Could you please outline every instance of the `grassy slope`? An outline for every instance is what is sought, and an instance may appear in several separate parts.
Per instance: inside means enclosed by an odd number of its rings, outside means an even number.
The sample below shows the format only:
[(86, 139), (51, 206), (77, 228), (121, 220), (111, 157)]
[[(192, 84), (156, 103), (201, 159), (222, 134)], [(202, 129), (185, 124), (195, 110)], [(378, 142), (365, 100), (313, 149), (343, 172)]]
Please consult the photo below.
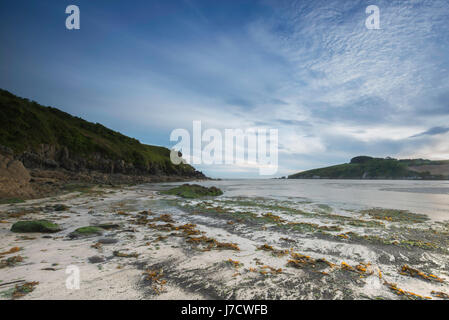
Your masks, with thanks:
[(310, 170), (294, 174), (289, 176), (290, 179), (311, 178), (317, 177), (335, 179), (361, 179), (364, 177), (368, 179), (382, 179), (380, 178), (391, 179), (417, 178), (428, 179), (442, 179), (442, 176), (433, 176), (426, 172), (420, 173), (409, 170), (408, 166), (433, 165), (437, 165), (447, 163), (447, 161), (433, 161), (421, 159), (414, 159), (400, 160), (392, 159), (372, 158), (360, 163), (350, 163), (338, 165), (317, 169)]
[(29, 100), (20, 98), (0, 88), (0, 145), (6, 146), (12, 149), (18, 154), (28, 149), (33, 149), (43, 144), (66, 146), (72, 154), (88, 158), (92, 157), (93, 153), (98, 153), (108, 159), (116, 160), (120, 159), (140, 167), (145, 167), (149, 164), (156, 164), (167, 173), (186, 172), (195, 171), (192, 167), (187, 165), (175, 167), (170, 161), (169, 157), (170, 151), (166, 148), (141, 144), (138, 140), (131, 138), (109, 129), (97, 123), (95, 124), (69, 114), (52, 107), (45, 107)]

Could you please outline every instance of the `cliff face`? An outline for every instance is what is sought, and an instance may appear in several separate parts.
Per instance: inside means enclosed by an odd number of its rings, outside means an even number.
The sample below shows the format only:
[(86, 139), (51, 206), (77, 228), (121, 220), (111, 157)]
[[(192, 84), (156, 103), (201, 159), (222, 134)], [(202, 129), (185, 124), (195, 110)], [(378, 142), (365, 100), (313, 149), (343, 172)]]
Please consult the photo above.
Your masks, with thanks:
[(29, 169), (54, 170), (62, 169), (72, 172), (94, 171), (106, 174), (118, 174), (139, 176), (140, 175), (165, 176), (196, 177), (201, 178), (206, 178), (202, 173), (189, 166), (176, 166), (172, 165), (169, 159), (169, 153), (167, 149), (167, 161), (161, 162), (149, 162), (144, 164), (138, 163), (138, 164), (122, 159), (112, 159), (107, 156), (97, 152), (91, 154), (86, 157), (81, 155), (74, 154), (65, 146), (42, 144), (36, 148), (30, 149), (15, 156), (18, 161), (22, 162), (25, 167)]
[(10, 193), (18, 195), (31, 195), (24, 183), (25, 175), (19, 179), (23, 172), (19, 167), (29, 172), (31, 182), (39, 181), (49, 184), (58, 182), (81, 181), (102, 183), (139, 182), (171, 180), (201, 179), (206, 178), (203, 174), (187, 164), (174, 165), (170, 160), (170, 152), (167, 148), (142, 144), (137, 140), (123, 135), (107, 128), (98, 123), (94, 124), (73, 116), (54, 108), (41, 106), (35, 102), (20, 98), (6, 91), (0, 89), (0, 150), (1, 160), (0, 183), (4, 185), (16, 177), (21, 184), (20, 191)]

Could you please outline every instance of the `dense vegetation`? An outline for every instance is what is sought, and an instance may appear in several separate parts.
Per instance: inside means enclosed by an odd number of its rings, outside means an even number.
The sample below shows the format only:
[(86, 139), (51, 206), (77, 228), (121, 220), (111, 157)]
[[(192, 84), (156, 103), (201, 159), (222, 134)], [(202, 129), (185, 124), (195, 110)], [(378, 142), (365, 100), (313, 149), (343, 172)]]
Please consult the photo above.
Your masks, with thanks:
[(326, 178), (331, 179), (443, 179), (443, 176), (434, 176), (427, 172), (417, 172), (409, 169), (410, 166), (434, 165), (445, 164), (449, 161), (434, 161), (422, 159), (411, 159), (399, 160), (391, 158), (376, 158), (365, 156), (359, 156), (354, 158), (348, 163), (317, 169), (310, 170), (294, 174), (289, 176), (290, 179)]
[(55, 108), (42, 106), (35, 102), (15, 96), (7, 91), (0, 89), (0, 145), (8, 147), (18, 154), (28, 150), (34, 150), (43, 144), (67, 148), (71, 155), (82, 157), (86, 159), (91, 159), (98, 155), (106, 159), (115, 160), (122, 160), (138, 168), (147, 168), (156, 167), (165, 174), (171, 174), (195, 172), (194, 168), (188, 165), (174, 166), (170, 160), (170, 152), (167, 148), (142, 144), (138, 140), (131, 138), (109, 129), (98, 123), (92, 123), (59, 110)]

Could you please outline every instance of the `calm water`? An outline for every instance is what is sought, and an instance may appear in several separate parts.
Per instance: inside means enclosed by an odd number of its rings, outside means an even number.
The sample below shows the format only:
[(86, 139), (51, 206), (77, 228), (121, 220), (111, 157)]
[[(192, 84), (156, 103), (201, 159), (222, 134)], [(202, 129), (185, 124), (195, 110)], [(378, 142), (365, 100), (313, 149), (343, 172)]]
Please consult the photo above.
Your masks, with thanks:
[(427, 214), (432, 220), (449, 220), (449, 181), (401, 181), (373, 180), (366, 181), (356, 180), (224, 180), (220, 181), (207, 181), (197, 183), (206, 186), (217, 186), (225, 192), (225, 196), (261, 197), (302, 201), (306, 200), (315, 203), (330, 205), (334, 210), (343, 209), (350, 210), (377, 207), (408, 210), (412, 212)]

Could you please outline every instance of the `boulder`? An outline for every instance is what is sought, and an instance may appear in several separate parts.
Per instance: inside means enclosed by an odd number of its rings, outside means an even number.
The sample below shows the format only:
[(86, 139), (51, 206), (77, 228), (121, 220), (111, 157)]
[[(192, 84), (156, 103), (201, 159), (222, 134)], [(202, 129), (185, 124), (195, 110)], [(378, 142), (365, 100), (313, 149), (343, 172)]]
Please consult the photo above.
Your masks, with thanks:
[(13, 224), (11, 228), (11, 232), (22, 233), (53, 233), (61, 231), (63, 229), (59, 225), (47, 220), (33, 220), (31, 221), (19, 221)]
[(89, 263), (95, 264), (105, 262), (105, 258), (100, 256), (93, 256), (88, 258)]
[(90, 237), (100, 235), (104, 234), (103, 233), (103, 229), (99, 227), (91, 226), (85, 226), (87, 227), (82, 227), (77, 229), (69, 234), (69, 236), (71, 239), (82, 238)]
[(214, 186), (210, 187), (206, 187), (195, 184), (185, 184), (162, 192), (160, 193), (179, 196), (183, 198), (192, 198), (209, 197), (213, 197), (222, 195), (223, 193), (221, 190)]
[(103, 244), (114, 244), (118, 243), (118, 239), (112, 238), (103, 238), (98, 240), (98, 243)]
[(31, 177), (28, 171), (24, 166), (21, 161), (15, 160), (9, 155), (4, 155), (0, 154), (0, 198), (27, 198), (33, 196), (34, 194), (33, 190), (30, 184)]

